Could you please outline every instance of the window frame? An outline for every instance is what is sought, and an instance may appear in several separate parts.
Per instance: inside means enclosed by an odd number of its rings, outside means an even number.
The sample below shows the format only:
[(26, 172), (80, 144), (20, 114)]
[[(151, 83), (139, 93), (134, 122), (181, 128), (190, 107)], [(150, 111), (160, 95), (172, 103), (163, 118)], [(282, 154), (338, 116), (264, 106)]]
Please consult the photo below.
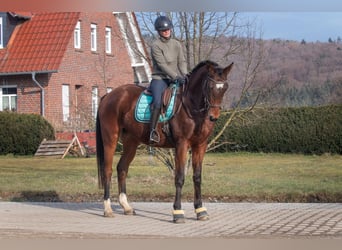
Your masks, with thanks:
[(3, 17), (0, 17), (0, 49), (3, 49), (4, 47), (3, 31)]
[(107, 26), (106, 28), (105, 26), (105, 50), (107, 54), (111, 54), (112, 52), (112, 45), (111, 40), (112, 28)]
[(99, 102), (98, 99), (98, 88), (97, 86), (93, 86), (92, 89), (91, 95), (91, 99), (92, 115), (95, 120), (96, 118)]
[(81, 49), (81, 21), (77, 21), (77, 23), (74, 30), (74, 48), (77, 49)]
[[(10, 99), (8, 100), (9, 106), (9, 110), (15, 112), (17, 111), (18, 100), (17, 87), (16, 85), (5, 85), (0, 87), (0, 111), (4, 111), (4, 105), (3, 107), (4, 102), (3, 101), (3, 97), (6, 96)], [(3, 89), (6, 88), (11, 88), (16, 89), (16, 93), (14, 94), (3, 94)], [(12, 97), (15, 97), (15, 106), (13, 111), (12, 104)]]
[(92, 52), (96, 52), (97, 50), (97, 25), (93, 23), (91, 23), (91, 28), (90, 26), (91, 31), (90, 38), (90, 44), (91, 50)]
[[(70, 118), (70, 85), (68, 84), (62, 84), (62, 110), (63, 122), (68, 122)], [(67, 91), (67, 96), (66, 93), (66, 89)]]

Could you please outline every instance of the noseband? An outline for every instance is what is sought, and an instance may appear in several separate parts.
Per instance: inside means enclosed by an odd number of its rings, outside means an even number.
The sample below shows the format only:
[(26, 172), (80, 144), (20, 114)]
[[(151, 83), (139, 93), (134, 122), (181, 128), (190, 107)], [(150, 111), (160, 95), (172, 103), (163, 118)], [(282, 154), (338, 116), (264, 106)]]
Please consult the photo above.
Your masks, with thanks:
[[(202, 91), (204, 94), (204, 107), (199, 109), (193, 109), (192, 112), (198, 113), (202, 113), (206, 112), (212, 108), (219, 108), (222, 106), (220, 105), (216, 105), (212, 104), (210, 99), (211, 93), (209, 81), (213, 82), (217, 85), (221, 85), (223, 86), (226, 82), (221, 81), (217, 81), (211, 77), (210, 76), (206, 76), (208, 77), (202, 82), (205, 84), (202, 84)], [(188, 107), (184, 108), (186, 109), (187, 113), (190, 118), (194, 118), (193, 117), (189, 111)], [(211, 119), (209, 120), (214, 121), (216, 120), (211, 118)]]
[(211, 77), (209, 76), (208, 76), (203, 87), (204, 88), (205, 98), (204, 96), (205, 105), (205, 109), (206, 111), (212, 108), (221, 108), (221, 105), (215, 105), (211, 104), (210, 97), (211, 93), (210, 84), (209, 86), (209, 81), (213, 82), (217, 85), (215, 86), (219, 85), (223, 87), (226, 82), (224, 81), (217, 81)]

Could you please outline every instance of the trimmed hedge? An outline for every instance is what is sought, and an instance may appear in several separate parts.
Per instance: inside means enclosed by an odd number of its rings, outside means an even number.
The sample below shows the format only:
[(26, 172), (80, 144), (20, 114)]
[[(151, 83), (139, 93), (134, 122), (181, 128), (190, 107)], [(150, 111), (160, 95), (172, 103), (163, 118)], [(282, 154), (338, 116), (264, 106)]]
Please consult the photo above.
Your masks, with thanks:
[[(331, 105), (333, 106), (315, 107), (311, 107), (268, 109), (259, 111), (255, 114), (249, 114), (244, 121), (249, 121), (244, 123), (239, 120), (234, 121), (232, 125), (226, 130), (223, 137), (219, 140), (233, 142), (233, 145), (225, 145), (216, 150), (222, 152), (238, 150), (244, 150), (252, 152), (268, 152), (291, 153), (319, 154), (328, 153), (333, 153), (342, 154), (342, 106)], [(227, 116), (221, 116), (216, 127), (216, 134), (227, 117)]]
[(0, 155), (12, 154), (19, 155), (31, 155), (35, 153), (39, 146), (41, 142), (44, 138), (49, 139), (54, 139), (54, 130), (51, 124), (46, 121), (42, 116), (33, 114), (20, 114), (12, 112), (0, 112)]

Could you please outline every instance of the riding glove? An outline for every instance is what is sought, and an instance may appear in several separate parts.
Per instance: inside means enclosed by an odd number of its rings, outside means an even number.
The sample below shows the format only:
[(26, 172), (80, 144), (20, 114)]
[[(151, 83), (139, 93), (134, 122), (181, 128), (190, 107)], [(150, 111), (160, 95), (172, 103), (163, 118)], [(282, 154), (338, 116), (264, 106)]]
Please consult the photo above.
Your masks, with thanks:
[(175, 80), (176, 81), (180, 84), (178, 85), (182, 85), (186, 83), (186, 77), (182, 76), (177, 76)]

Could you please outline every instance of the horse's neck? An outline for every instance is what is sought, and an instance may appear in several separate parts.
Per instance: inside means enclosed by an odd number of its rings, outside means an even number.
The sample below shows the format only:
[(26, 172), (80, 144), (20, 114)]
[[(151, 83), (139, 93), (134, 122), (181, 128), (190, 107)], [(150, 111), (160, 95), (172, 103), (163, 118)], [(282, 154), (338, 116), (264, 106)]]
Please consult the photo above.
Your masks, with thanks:
[(207, 74), (206, 71), (197, 73), (195, 77), (190, 79), (189, 94), (190, 95), (191, 95), (193, 99), (196, 99), (198, 103), (201, 103), (203, 100), (205, 95), (204, 91), (206, 91), (204, 87), (206, 79)]
[[(199, 111), (203, 109), (205, 106), (205, 94), (204, 92), (205, 90), (203, 86), (205, 80), (204, 73), (203, 76), (189, 79), (189, 86), (184, 96), (184, 102), (188, 111), (195, 115), (196, 113), (200, 113)], [(203, 111), (200, 112), (203, 113)]]

